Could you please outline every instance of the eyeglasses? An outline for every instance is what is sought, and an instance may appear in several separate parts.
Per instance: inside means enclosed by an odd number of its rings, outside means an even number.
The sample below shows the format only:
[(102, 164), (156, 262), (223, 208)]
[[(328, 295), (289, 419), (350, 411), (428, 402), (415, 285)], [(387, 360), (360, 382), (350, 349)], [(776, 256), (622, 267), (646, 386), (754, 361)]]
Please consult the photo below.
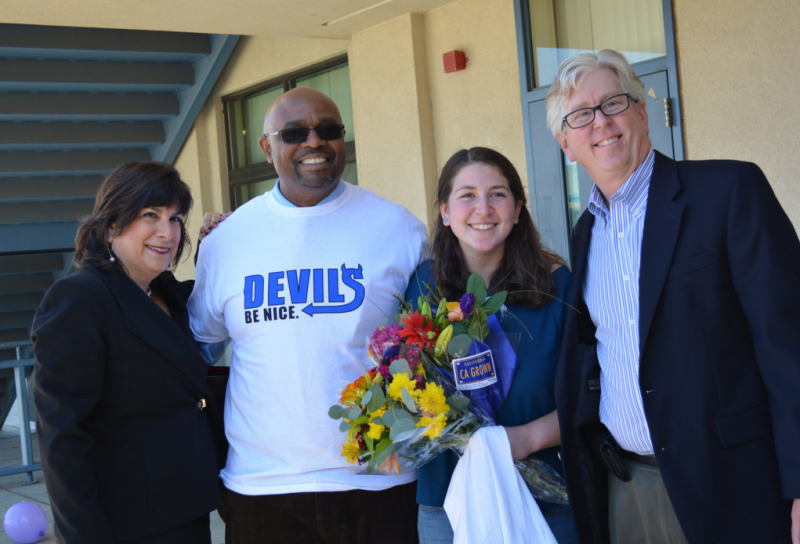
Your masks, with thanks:
[(314, 130), (320, 140), (330, 141), (339, 139), (344, 136), (344, 130), (345, 126), (342, 124), (324, 124), (314, 127), (296, 127), (288, 128), (264, 135), (268, 137), (280, 134), (283, 143), (290, 144), (298, 144), (306, 141), (309, 135), (311, 130)]
[(596, 106), (578, 109), (568, 114), (562, 119), (562, 123), (566, 123), (570, 128), (575, 129), (581, 128), (595, 121), (596, 111), (599, 110), (607, 117), (613, 116), (621, 113), (625, 111), (630, 107), (630, 103), (632, 99), (630, 95), (626, 93), (613, 96), (605, 100)]

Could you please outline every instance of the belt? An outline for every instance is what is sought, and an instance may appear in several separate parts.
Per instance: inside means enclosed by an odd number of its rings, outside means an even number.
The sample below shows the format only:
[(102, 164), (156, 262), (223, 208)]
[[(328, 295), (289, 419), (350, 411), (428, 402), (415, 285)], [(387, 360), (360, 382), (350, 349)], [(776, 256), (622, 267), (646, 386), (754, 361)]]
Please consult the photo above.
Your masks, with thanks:
[(655, 455), (642, 456), (642, 455), (622, 449), (620, 450), (622, 457), (626, 458), (635, 462), (649, 466), (658, 467)]

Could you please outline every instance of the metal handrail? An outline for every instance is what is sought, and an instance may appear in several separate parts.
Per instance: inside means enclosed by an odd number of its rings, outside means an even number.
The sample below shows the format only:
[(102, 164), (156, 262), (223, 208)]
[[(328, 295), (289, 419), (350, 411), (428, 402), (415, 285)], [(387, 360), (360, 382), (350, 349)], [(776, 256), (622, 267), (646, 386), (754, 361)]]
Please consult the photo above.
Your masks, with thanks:
[(17, 466), (0, 468), (0, 476), (22, 473), (27, 473), (27, 484), (34, 483), (33, 472), (41, 469), (41, 463), (33, 463), (33, 457), (31, 431), (29, 422), (30, 418), (25, 371), (26, 367), (33, 366), (35, 362), (34, 358), (21, 359), (22, 348), (33, 344), (30, 340), (21, 341), (0, 343), (0, 349), (7, 349), (16, 348), (17, 360), (0, 361), (0, 369), (6, 369), (13, 368), (16, 393), (20, 403), (21, 410), (19, 427), (21, 444), (22, 464)]

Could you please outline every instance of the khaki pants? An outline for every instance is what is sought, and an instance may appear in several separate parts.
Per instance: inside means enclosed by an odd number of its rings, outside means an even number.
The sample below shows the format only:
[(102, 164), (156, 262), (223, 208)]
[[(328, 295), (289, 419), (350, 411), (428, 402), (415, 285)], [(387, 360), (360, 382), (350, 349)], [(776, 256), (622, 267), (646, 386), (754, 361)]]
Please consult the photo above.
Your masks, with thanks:
[(613, 475), (609, 475), (609, 518), (610, 538), (611, 544), (688, 544), (668, 496), (658, 468), (632, 461), (628, 459), (622, 459), (632, 478), (630, 482), (623, 482)]

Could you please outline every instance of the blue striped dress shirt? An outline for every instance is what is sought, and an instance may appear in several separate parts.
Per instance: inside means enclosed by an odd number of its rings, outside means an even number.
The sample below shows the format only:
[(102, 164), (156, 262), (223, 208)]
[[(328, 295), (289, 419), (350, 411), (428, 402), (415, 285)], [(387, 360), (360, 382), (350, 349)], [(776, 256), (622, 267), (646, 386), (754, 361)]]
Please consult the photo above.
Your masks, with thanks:
[(622, 448), (643, 455), (653, 455), (653, 446), (644, 412), (639, 382), (639, 278), (642, 240), (648, 194), (655, 156), (652, 149), (644, 161), (606, 204), (597, 186), (593, 186), (588, 209), (595, 216), (588, 258), (588, 269), (583, 294), (592, 319), (596, 327), (597, 351), (601, 372), (600, 382), (601, 386), (600, 417)]

